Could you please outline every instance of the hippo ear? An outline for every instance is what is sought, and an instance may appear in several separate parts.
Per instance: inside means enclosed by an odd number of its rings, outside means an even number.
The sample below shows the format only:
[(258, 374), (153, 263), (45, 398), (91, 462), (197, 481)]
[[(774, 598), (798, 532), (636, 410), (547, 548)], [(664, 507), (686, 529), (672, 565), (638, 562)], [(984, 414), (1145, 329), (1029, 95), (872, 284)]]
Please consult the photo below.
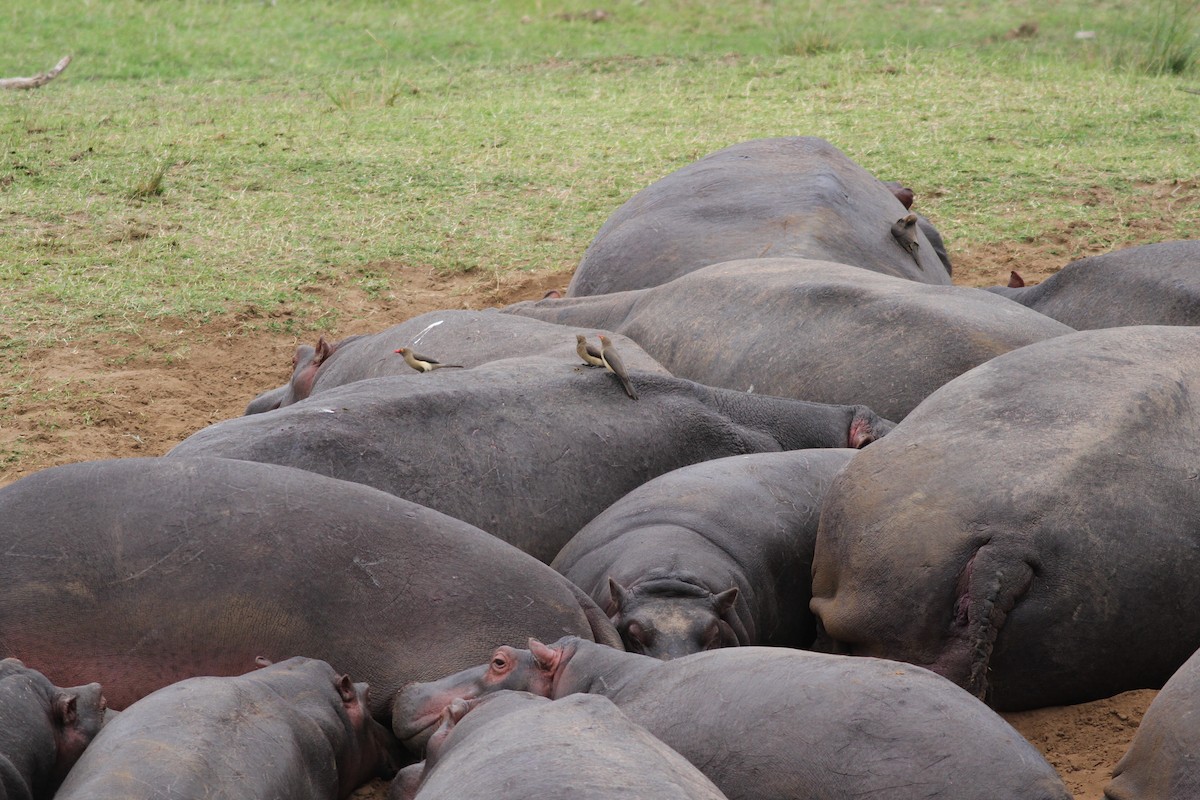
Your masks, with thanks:
[(335, 687), (338, 691), (344, 704), (348, 705), (357, 701), (357, 695), (353, 683), (348, 674), (344, 674), (335, 679)]
[(255, 663), (257, 667), (262, 668), (272, 666), (274, 662), (264, 656), (259, 655), (255, 659)]
[(604, 610), (612, 620), (619, 616), (621, 612), (629, 607), (631, 598), (629, 592), (623, 587), (613, 578), (609, 575), (608, 583), (610, 599)]
[(562, 654), (561, 650), (546, 645), (538, 640), (530, 638), (528, 642), (528, 646), (536, 666), (543, 672), (553, 673), (557, 670)]
[(312, 362), (312, 366), (318, 366), (332, 354), (336, 348), (328, 343), (323, 336), (320, 337), (315, 349), (315, 354)]
[(1011, 271), (1009, 281), (1007, 285), (1010, 288), (1022, 288), (1026, 285), (1024, 280), (1020, 274), (1015, 271)]
[(65, 692), (60, 692), (56, 696), (53, 702), (53, 710), (56, 721), (63, 727), (74, 727), (78, 721), (77, 710), (77, 695)]
[(737, 587), (733, 587), (725, 591), (713, 596), (714, 610), (717, 615), (723, 617), (732, 608), (738, 597), (739, 591)]

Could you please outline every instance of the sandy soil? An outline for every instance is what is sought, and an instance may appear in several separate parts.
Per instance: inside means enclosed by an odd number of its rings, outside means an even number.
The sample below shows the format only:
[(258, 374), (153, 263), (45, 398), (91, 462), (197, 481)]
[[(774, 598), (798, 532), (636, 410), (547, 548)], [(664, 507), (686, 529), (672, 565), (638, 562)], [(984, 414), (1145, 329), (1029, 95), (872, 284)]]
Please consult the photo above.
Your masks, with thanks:
[[(161, 455), (188, 435), (213, 422), (241, 414), (247, 402), (260, 392), (282, 384), (290, 377), (292, 352), (301, 341), (291, 334), (262, 332), (273, 316), (282, 327), (288, 315), (256, 311), (199, 325), (183, 320), (150, 321), (136, 336), (107, 337), (29, 353), (26, 359), (28, 388), (19, 394), (5, 386), (0, 395), (15, 412), (14, 424), (0, 428), (0, 448), (19, 451), (20, 464), (0, 464), (0, 486), (48, 466), (94, 459)], [(374, 264), (371, 268), (391, 273), (393, 290), (372, 299), (351, 286), (314, 288), (324, 302), (343, 311), (343, 323), (325, 335), (331, 338), (376, 331), (426, 311), (453, 308), (480, 308), (542, 297), (547, 289), (567, 287), (569, 272), (445, 276), (396, 264)], [(1098, 798), (1111, 770), (1127, 746), (1154, 691), (1136, 691), (1091, 704), (1006, 715), (1007, 720), (1048, 756), (1077, 798)], [(1018, 268), (1030, 284), (1043, 279), (1071, 260), (1051, 253), (1072, 252), (1072, 258), (1088, 255), (1065, 229), (1060, 236), (1035, 244), (951, 248), (957, 284), (983, 286), (1007, 283), (1009, 270)], [(384, 787), (377, 782), (356, 794), (359, 798), (383, 797)]]

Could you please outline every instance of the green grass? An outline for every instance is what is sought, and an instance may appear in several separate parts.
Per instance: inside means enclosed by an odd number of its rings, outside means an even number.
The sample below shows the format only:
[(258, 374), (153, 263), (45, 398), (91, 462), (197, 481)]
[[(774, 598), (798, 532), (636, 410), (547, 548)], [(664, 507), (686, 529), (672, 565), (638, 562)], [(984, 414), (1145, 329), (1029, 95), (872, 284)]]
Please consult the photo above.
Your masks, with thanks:
[[(135, 331), (157, 316), (199, 320), (250, 309), (296, 308), (300, 327), (332, 326), (339, 311), (319, 305), (305, 288), (354, 285), (375, 296), (390, 289), (386, 261), (450, 271), (571, 268), (607, 215), (641, 187), (713, 150), (748, 138), (800, 134), (826, 137), (871, 171), (915, 187), (920, 208), (941, 227), (949, 244), (1035, 241), (1069, 224), (1086, 241), (1107, 247), (1137, 240), (1138, 191), (1147, 184), (1198, 180), (1200, 96), (1178, 91), (1196, 85), (1195, 69), (1148, 71), (1134, 65), (1130, 52), (1151, 52), (1154, 34), (1139, 2), (848, 2), (844, 4), (764, 2), (409, 2), (215, 2), (208, 0), (50, 0), (8, 4), (0, 13), (0, 75), (30, 75), (70, 52), (76, 60), (61, 78), (38, 91), (0, 93), (0, 350), (13, 353), (110, 331)], [(1200, 211), (1183, 202), (1170, 235), (1194, 238)], [(1025, 22), (1037, 23), (1034, 36), (1008, 36)], [(595, 23), (585, 13), (598, 7), (608, 15)]]

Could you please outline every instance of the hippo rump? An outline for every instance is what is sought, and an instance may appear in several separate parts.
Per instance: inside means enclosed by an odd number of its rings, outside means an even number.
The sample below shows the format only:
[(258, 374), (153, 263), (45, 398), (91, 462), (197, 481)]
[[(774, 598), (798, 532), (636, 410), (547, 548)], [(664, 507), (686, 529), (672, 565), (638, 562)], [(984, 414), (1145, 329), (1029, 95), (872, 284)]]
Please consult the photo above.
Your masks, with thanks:
[(360, 381), (323, 392), (319, 397), (271, 413), (226, 420), (192, 435), (167, 456), (213, 455), (287, 465), (373, 486), (474, 524), (548, 563), (580, 528), (611, 503), (651, 478), (685, 465), (729, 455), (800, 448), (861, 446), (892, 427), (864, 407), (822, 405), (714, 389), (666, 375), (629, 371), (640, 400), (627, 397), (616, 377), (601, 370), (543, 359), (501, 360), (469, 370), (443, 370), (414, 379), (393, 377)]
[[(576, 331), (536, 320), (497, 314), (495, 310), (480, 311), (450, 310), (423, 314), (375, 334), (352, 336), (331, 344), (322, 339), (315, 346), (299, 345), (293, 358), (293, 372), (289, 383), (260, 395), (249, 404), (245, 414), (260, 413), (289, 405), (321, 391), (363, 379), (394, 375), (420, 377), (395, 350), (401, 347), (412, 347), (425, 354), (470, 368), (488, 362), (522, 356), (536, 355), (568, 361), (576, 360)], [(663, 373), (667, 372), (630, 340), (617, 334), (610, 335), (620, 350), (626, 366), (635, 369)]]
[(134, 703), (100, 734), (55, 796), (61, 800), (158, 800), (163, 797), (232, 800), (243, 798), (288, 798), (292, 800), (340, 800), (372, 778), (394, 776), (400, 749), (391, 732), (374, 720), (366, 707), (367, 683), (356, 684), (324, 662), (299, 656), (237, 677), (195, 677), (164, 687)]
[(1148, 708), (1126, 753), (1113, 770), (1113, 779), (1104, 789), (1104, 800), (1178, 800), (1200, 797), (1200, 765), (1195, 756), (1200, 748), (1200, 650), (1170, 678)]
[(1072, 262), (1040, 284), (1029, 286), (990, 287), (988, 291), (1000, 294), (1079, 330), (1142, 325), (1164, 325), (1191, 326), (1200, 325), (1200, 240), (1185, 240), (1131, 247)]
[(766, 257), (789, 257), (838, 262), (897, 277), (937, 285), (950, 285), (950, 275), (918, 224), (905, 242), (892, 233), (892, 227), (909, 213), (891, 189), (822, 138), (788, 137), (739, 142), (670, 174), (634, 195), (605, 222), (586, 252), (569, 285), (568, 297), (611, 293), (660, 285), (709, 264)]
[(1163, 327), (1127, 327), (1077, 333), (1028, 346), (978, 367), (934, 393), (886, 438), (854, 459), (834, 481), (825, 498), (814, 556), (812, 608), (824, 630), (821, 647), (912, 662), (941, 673), (1002, 709), (1013, 710), (1086, 702), (1128, 690), (1159, 687), (1200, 644), (1200, 407), (1200, 329)]
[(811, 596), (811, 567), (822, 496), (831, 481), (857, 451), (848, 449), (819, 449), (757, 454), (716, 459), (666, 473), (627, 494), (586, 525), (561, 551), (551, 565), (593, 598), (610, 616), (628, 650), (662, 658), (672, 658), (723, 646), (758, 645), (809, 647), (815, 636), (815, 621), (808, 607)]
[(409, 747), (418, 747), (429, 738), (447, 704), (504, 689), (517, 689), (557, 699), (579, 692), (607, 696), (625, 715), (692, 763), (732, 800), (913, 800), (934, 797), (976, 800), (1067, 800), (1071, 797), (1054, 770), (1034, 748), (993, 711), (967, 693), (925, 669), (882, 659), (852, 658), (780, 648), (747, 647), (715, 650), (665, 662), (567, 637), (549, 646), (531, 639), (528, 650), (499, 647), (489, 663), (431, 683), (409, 685), (395, 697), (393, 727)]
[[(640, 726), (633, 723), (605, 696), (578, 693), (554, 701), (524, 692), (501, 691), (470, 702), (455, 700), (443, 714), (442, 722), (427, 748), (424, 766), (411, 767), (420, 777), (394, 783), (388, 800), (518, 800), (569, 796), (581, 800), (627, 800), (633, 798), (672, 800), (725, 800), (725, 796), (695, 767)], [(410, 788), (419, 780), (419, 789), (414, 793)]]
[(97, 682), (70, 688), (58, 688), (41, 673), (27, 667), (17, 658), (0, 659), (0, 797), (4, 800), (48, 800), (106, 722), (106, 701)]
[(757, 259), (709, 266), (657, 287), (608, 295), (517, 303), (503, 311), (566, 325), (607, 328), (627, 335), (675, 375), (714, 386), (827, 403), (863, 403), (889, 419), (901, 419), (924, 398), (952, 378), (1004, 352), (1071, 331), (1069, 327), (989, 293), (974, 288), (926, 285), (842, 264), (796, 259)]
[(158, 688), (197, 675), (238, 675), (259, 656), (277, 660), (302, 651), (367, 679), (376, 687), (373, 709), (385, 715), (390, 694), (409, 681), (427, 679), (472, 664), (512, 636), (575, 634), (620, 645), (615, 631), (590, 600), (550, 568), (467, 524), (371, 488), (285, 467), (213, 458), (158, 458), (90, 462), (43, 470), (0, 490), (0, 647), (60, 683), (98, 677), (114, 707), (122, 708)]

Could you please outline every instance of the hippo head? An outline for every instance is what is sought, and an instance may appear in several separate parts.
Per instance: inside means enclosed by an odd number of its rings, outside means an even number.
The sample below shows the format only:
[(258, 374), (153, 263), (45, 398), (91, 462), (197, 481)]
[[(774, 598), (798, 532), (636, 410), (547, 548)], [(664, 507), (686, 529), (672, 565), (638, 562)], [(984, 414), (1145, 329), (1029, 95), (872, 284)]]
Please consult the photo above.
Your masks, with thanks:
[(247, 407), (244, 414), (248, 415), (266, 412), (293, 404), (310, 396), (319, 367), (327, 360), (345, 343), (361, 336), (356, 336), (331, 344), (321, 336), (316, 346), (300, 345), (296, 348), (292, 361), (292, 377), (288, 384), (260, 394)]
[(736, 587), (715, 594), (704, 587), (688, 581), (672, 578), (649, 580), (627, 588), (609, 577), (610, 600), (605, 610), (620, 634), (627, 650), (664, 660), (669, 660), (690, 654), (741, 644), (730, 622), (738, 623), (730, 613), (739, 594)]

